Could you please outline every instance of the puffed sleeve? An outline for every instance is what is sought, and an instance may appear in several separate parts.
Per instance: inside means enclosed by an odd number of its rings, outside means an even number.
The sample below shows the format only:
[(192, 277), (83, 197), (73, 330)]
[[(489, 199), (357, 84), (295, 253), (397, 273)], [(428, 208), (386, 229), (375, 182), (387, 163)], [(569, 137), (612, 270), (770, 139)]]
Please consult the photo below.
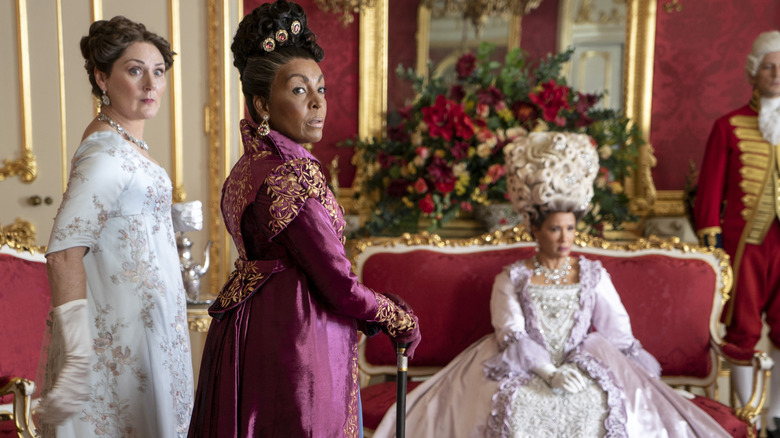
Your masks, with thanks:
[(90, 250), (94, 249), (106, 222), (117, 209), (120, 195), (131, 179), (133, 170), (123, 157), (121, 151), (102, 142), (86, 140), (79, 148), (72, 161), (72, 168), (69, 178), (68, 185), (61, 204), (56, 215), (46, 254), (74, 247), (83, 246)]
[(708, 139), (699, 176), (694, 212), (696, 230), (700, 237), (710, 234), (721, 233), (720, 222), (720, 214), (724, 196), (729, 158), (728, 140), (730, 133), (730, 127), (726, 120), (720, 119), (714, 123)]
[(495, 279), (491, 296), (491, 319), (500, 349), (499, 353), (485, 362), (484, 371), (486, 376), (494, 380), (500, 380), (509, 375), (522, 376), (530, 376), (534, 369), (539, 368), (552, 363), (549, 353), (539, 341), (530, 337), (525, 328), (525, 319), (519, 293), (527, 282), (529, 278), (522, 278), (518, 271), (518, 265), (513, 265), (504, 269)]
[(592, 323), (593, 327), (598, 334), (604, 337), (627, 356), (639, 364), (654, 376), (660, 376), (660, 365), (650, 353), (643, 349), (640, 343), (633, 335), (629, 316), (614, 286), (608, 273), (604, 268), (600, 267), (600, 277), (595, 289), (596, 294)]

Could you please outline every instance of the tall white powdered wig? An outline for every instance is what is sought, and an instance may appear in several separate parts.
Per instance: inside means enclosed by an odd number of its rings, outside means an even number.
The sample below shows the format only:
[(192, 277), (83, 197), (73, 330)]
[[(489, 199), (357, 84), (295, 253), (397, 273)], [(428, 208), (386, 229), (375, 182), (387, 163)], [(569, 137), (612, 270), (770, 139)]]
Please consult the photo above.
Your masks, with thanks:
[(534, 224), (543, 215), (553, 212), (572, 212), (576, 214), (583, 214), (589, 209), (589, 205), (594, 193), (593, 184), (598, 172), (599, 164), (597, 151), (589, 136), (584, 134), (553, 132), (533, 132), (526, 136), (519, 137), (504, 149), (507, 174), (508, 192), (516, 210), (524, 216), (527, 224)]
[(764, 57), (767, 53), (776, 52), (780, 52), (780, 31), (774, 30), (761, 33), (754, 41), (751, 53), (747, 55), (746, 66), (746, 71), (749, 77), (754, 77), (757, 73), (760, 65)]

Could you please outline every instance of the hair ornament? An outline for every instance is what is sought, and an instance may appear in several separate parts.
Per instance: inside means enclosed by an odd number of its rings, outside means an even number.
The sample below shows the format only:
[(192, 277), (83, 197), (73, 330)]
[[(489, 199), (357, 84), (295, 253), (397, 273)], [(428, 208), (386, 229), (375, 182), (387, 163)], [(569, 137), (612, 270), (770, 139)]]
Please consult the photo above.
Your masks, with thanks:
[(535, 220), (539, 212), (586, 211), (593, 196), (593, 183), (598, 173), (599, 166), (597, 150), (590, 137), (586, 134), (555, 132), (533, 132), (525, 136), (518, 137), (504, 149), (507, 172), (507, 183), (509, 196), (517, 211), (531, 220)]
[(274, 40), (274, 39), (269, 37), (264, 40), (262, 44), (263, 49), (267, 52), (272, 52), (275, 48), (276, 44)]
[(298, 20), (294, 20), (291, 24), (290, 30), (293, 35), (297, 35), (301, 32), (302, 28), (301, 22)]
[(278, 29), (275, 34), (275, 38), (279, 43), (283, 43), (287, 41), (288, 39), (288, 35), (287, 31), (283, 29)]

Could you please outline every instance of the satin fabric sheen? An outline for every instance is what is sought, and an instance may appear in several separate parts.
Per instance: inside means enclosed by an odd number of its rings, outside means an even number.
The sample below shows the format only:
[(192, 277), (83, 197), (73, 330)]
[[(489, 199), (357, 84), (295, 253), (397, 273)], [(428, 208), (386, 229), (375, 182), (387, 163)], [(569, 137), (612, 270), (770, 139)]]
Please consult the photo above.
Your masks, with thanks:
[[(259, 190), (242, 194), (252, 198), (241, 217), (242, 248), (249, 260), (286, 259), (288, 267), (280, 272), (273, 273), (257, 291), (225, 312), (217, 302), (212, 308), (215, 316), (206, 340), (193, 417), (190, 427), (190, 437), (252, 436), (257, 437), (359, 437), (359, 396), (357, 374), (357, 319), (371, 320), (377, 313), (377, 302), (373, 291), (361, 285), (352, 272), (341, 241), (341, 232), (334, 227), (334, 214), (341, 220), (341, 211), (334, 212), (317, 199), (308, 198), (293, 200), (300, 209), (279, 233), (273, 225), (276, 219), (269, 212), (273, 202), (265, 183)], [(265, 139), (257, 139), (252, 122), (242, 121), (242, 134), (246, 151), (243, 160), (257, 152), (272, 151), (268, 159), (282, 163), (302, 159), (317, 162), (304, 148), (274, 131)], [(234, 173), (240, 161), (229, 178), (244, 178)], [(226, 193), (222, 196), (239, 196), (235, 193)]]
[[(530, 368), (546, 362), (544, 347), (530, 348), (535, 343), (533, 312), (526, 314), (527, 304), (522, 304), (530, 271), (517, 263), (498, 275), (491, 300), (491, 313), (495, 334), (487, 335), (467, 348), (444, 368), (407, 395), (406, 436), (421, 437), (445, 436), (455, 438), (463, 437), (510, 436), (497, 433), (498, 425), (490, 424), (491, 418), (502, 415), (507, 406), (495, 401), (502, 400), (501, 393), (531, 377)], [(572, 329), (570, 355), (568, 359), (586, 366), (590, 373), (601, 377), (596, 379), (607, 392), (618, 390), (619, 398), (609, 400), (612, 423), (607, 425), (608, 436), (661, 437), (729, 436), (712, 418), (661, 381), (639, 363), (646, 365), (650, 362), (645, 351), (637, 348), (628, 317), (606, 271), (599, 263), (580, 258), (582, 291), (581, 308), (573, 317), (581, 323)], [(388, 411), (374, 434), (375, 438), (393, 437), (395, 429), (395, 405)], [(504, 362), (506, 378), (496, 380), (486, 377), (486, 364), (499, 364)], [(525, 346), (521, 354), (507, 358), (501, 357), (507, 343), (518, 345), (511, 337), (522, 339)], [(524, 431), (534, 436), (542, 436), (542, 431)], [(588, 331), (592, 323), (598, 332)]]

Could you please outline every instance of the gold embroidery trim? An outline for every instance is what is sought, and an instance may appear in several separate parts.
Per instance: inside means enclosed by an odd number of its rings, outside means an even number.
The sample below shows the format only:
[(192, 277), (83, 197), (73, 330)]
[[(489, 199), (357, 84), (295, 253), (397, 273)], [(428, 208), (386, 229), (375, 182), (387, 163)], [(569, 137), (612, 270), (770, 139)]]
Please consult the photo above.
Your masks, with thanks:
[(394, 337), (412, 330), (416, 327), (416, 323), (409, 313), (405, 311), (393, 302), (381, 294), (375, 294), (377, 302), (379, 306), (377, 313), (373, 320), (385, 326), (386, 331), (389, 336)]
[(358, 407), (359, 379), (358, 352), (357, 342), (352, 345), (352, 357), (350, 362), (352, 390), (350, 391), (349, 398), (348, 414), (347, 423), (344, 431), (347, 438), (356, 438), (359, 436), (358, 423)]
[(745, 179), (756, 181), (763, 181), (766, 172), (765, 170), (757, 169), (753, 167), (744, 166), (739, 169), (740, 175)]
[(747, 180), (741, 180), (739, 186), (743, 192), (754, 195), (758, 195), (762, 193), (762, 185), (763, 184)]
[(272, 200), (270, 208), (271, 221), (268, 226), (274, 234), (278, 233), (288, 226), (298, 214), (303, 204), (310, 198), (315, 199), (323, 205), (330, 215), (332, 224), (343, 242), (343, 233), (346, 224), (340, 214), (340, 208), (335, 198), (328, 188), (319, 164), (306, 158), (301, 158), (286, 162), (272, 171), (267, 178), (268, 192)]
[(767, 156), (749, 153), (740, 154), (740, 161), (745, 165), (754, 167), (760, 169), (766, 170), (768, 167)]
[(747, 139), (739, 136), (740, 140), (737, 145), (741, 152), (748, 153), (752, 153), (765, 156), (769, 156), (769, 144), (761, 139)]
[(763, 137), (758, 129), (750, 128), (745, 128), (739, 127), (734, 129), (734, 133), (737, 138), (741, 140), (751, 140), (757, 142), (763, 142)]
[(758, 123), (757, 116), (745, 115), (737, 115), (733, 116), (729, 119), (729, 123), (735, 127), (750, 128), (758, 129)]
[(239, 258), (235, 262), (235, 269), (231, 273), (226, 284), (219, 293), (218, 298), (223, 308), (243, 300), (257, 288), (266, 277), (268, 275), (260, 271), (258, 267), (251, 261), (247, 261)]

